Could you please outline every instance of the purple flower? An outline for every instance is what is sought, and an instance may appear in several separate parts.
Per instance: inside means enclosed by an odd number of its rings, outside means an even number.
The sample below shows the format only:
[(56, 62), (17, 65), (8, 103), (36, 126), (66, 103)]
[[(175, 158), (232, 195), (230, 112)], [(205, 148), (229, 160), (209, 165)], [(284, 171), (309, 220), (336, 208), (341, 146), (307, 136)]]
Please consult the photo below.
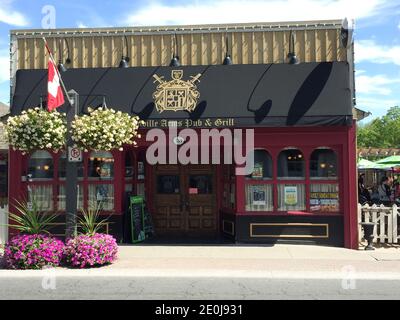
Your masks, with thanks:
[(66, 262), (73, 267), (85, 268), (86, 267), (99, 266), (111, 263), (115, 261), (117, 257), (118, 247), (115, 238), (110, 235), (97, 233), (93, 235), (80, 235), (72, 239), (68, 240), (64, 249), (64, 254)]
[(4, 259), (7, 267), (13, 269), (40, 269), (45, 266), (51, 266), (55, 267), (60, 265), (62, 259), (64, 246), (63, 242), (59, 240), (46, 235), (38, 234), (29, 235), (21, 234), (13, 237), (10, 241), (6, 243), (4, 251)]

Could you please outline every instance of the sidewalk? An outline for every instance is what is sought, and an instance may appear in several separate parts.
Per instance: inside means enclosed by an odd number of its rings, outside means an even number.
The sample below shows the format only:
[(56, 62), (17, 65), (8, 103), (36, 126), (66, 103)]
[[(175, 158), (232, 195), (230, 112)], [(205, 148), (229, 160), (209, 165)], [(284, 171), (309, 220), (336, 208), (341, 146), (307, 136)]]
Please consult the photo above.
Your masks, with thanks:
[[(225, 277), (239, 276), (254, 277), (279, 277), (302, 278), (307, 277), (316, 278), (321, 277), (338, 276), (350, 268), (360, 277), (375, 278), (385, 278), (392, 277), (400, 279), (400, 247), (390, 246), (378, 248), (374, 251), (350, 250), (342, 248), (300, 245), (231, 246), (145, 245), (121, 245), (119, 249), (118, 260), (112, 265), (84, 270), (61, 268), (56, 269), (57, 274), (62, 274), (74, 276), (97, 275), (117, 276), (121, 275), (174, 277), (195, 276), (206, 277), (211, 275)], [(0, 270), (0, 277), (8, 275), (19, 276), (35, 275), (39, 271), (31, 270), (20, 271), (12, 270)]]
[(160, 299), (164, 300), (185, 299), (207, 300), (280, 299), (400, 299), (400, 248), (382, 248), (374, 251), (350, 250), (339, 248), (312, 246), (290, 245), (257, 246), (166, 246), (140, 245), (138, 246), (120, 246), (119, 259), (114, 264), (104, 267), (80, 270), (63, 268), (39, 270), (0, 270), (0, 299)]

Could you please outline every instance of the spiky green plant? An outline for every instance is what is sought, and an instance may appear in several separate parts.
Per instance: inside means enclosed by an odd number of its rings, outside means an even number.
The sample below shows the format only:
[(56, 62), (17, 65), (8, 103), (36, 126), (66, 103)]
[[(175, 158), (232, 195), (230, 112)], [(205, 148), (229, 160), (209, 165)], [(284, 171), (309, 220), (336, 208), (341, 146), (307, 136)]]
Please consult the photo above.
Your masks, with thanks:
[(22, 233), (29, 234), (36, 234), (49, 233), (48, 229), (52, 228), (51, 227), (51, 223), (58, 217), (54, 214), (44, 213), (39, 210), (36, 200), (33, 200), (29, 202), (25, 201), (21, 201), (15, 200), (15, 208), (18, 212), (18, 214), (9, 212), (9, 219), (15, 224), (7, 224), (7, 226), (14, 228)]
[(90, 235), (90, 236), (98, 233), (101, 228), (107, 225), (108, 218), (100, 220), (100, 213), (103, 207), (101, 202), (99, 203), (96, 202), (95, 204), (92, 203), (89, 205), (87, 210), (81, 209), (81, 215), (78, 219), (78, 223), (81, 230), (83, 234)]

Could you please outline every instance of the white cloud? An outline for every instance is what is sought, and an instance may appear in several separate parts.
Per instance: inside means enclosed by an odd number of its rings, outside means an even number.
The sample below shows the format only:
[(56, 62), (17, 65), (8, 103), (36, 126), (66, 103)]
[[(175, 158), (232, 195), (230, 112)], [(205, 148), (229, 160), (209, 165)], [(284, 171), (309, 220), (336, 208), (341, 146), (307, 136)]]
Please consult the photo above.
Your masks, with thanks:
[(373, 117), (368, 119), (368, 120), (372, 120), (372, 118), (373, 118), (381, 116), (385, 114), (392, 107), (396, 106), (400, 106), (400, 100), (392, 99), (391, 98), (387, 99), (376, 98), (366, 97), (362, 95), (358, 96), (357, 97), (357, 107), (363, 110), (371, 112)]
[(82, 22), (80, 21), (77, 22), (77, 27), (80, 28), (88, 28), (88, 26)]
[(247, 1), (235, 0), (222, 0), (217, 2), (208, 0), (209, 1), (197, 1), (183, 5), (181, 4), (171, 5), (153, 1), (138, 10), (136, 9), (119, 22), (130, 25), (160, 25), (183, 24), (191, 24), (257, 22), (266, 22), (311, 20), (340, 19), (345, 17), (352, 18), (364, 18), (376, 15), (378, 11), (386, 10), (390, 1), (386, 0), (371, 0), (367, 1), (361, 0), (272, 0), (251, 0)]
[(374, 94), (388, 96), (392, 94), (392, 88), (389, 86), (391, 85), (400, 83), (400, 78), (389, 78), (388, 76), (382, 75), (369, 76), (362, 74), (364, 75), (356, 75), (356, 89), (358, 93), (369, 94)]
[(373, 40), (360, 40), (355, 42), (355, 57), (356, 63), (365, 62), (365, 61), (375, 63), (381, 64), (392, 63), (400, 66), (400, 45), (392, 45), (394, 46), (386, 45), (379, 45)]
[(11, 6), (12, 1), (8, 0), (0, 0), (0, 22), (2, 22), (11, 25), (21, 27), (27, 26), (28, 24), (28, 19), (21, 13), (12, 9)]

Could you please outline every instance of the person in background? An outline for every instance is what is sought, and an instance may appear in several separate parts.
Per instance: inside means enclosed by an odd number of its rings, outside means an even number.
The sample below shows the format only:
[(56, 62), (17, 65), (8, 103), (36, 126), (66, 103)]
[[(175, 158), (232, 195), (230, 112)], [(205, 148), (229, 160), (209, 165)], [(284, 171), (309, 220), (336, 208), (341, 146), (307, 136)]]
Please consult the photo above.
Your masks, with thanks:
[(364, 182), (364, 178), (365, 174), (363, 173), (362, 172), (359, 176), (358, 183), (358, 195), (359, 203), (362, 204), (370, 203), (371, 201), (371, 197), (369, 192), (367, 188), (365, 187)]
[(378, 190), (378, 186), (374, 185), (376, 186), (373, 186), (371, 192), (372, 190), (371, 195), (371, 203), (374, 204), (378, 204), (376, 205), (380, 204), (380, 198)]
[(400, 183), (397, 176), (395, 176), (393, 182), (392, 186), (393, 202), (395, 202), (398, 206), (400, 202)]
[(390, 206), (391, 204), (391, 193), (390, 182), (388, 177), (384, 176), (383, 178), (382, 176), (381, 182), (378, 188), (379, 197), (380, 203), (386, 206)]

